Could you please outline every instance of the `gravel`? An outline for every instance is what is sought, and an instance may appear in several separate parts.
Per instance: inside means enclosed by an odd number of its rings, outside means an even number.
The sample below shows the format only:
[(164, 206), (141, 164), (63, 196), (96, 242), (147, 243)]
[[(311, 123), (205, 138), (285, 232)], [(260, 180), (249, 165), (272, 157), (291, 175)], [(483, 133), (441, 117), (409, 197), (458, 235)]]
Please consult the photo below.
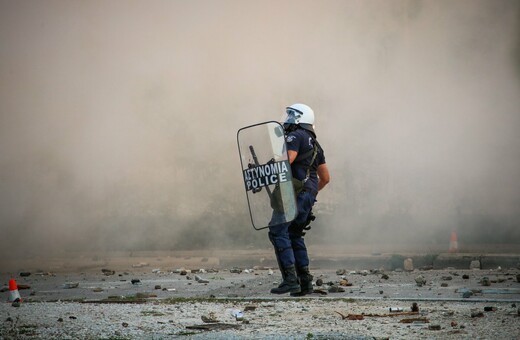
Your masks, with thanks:
[[(0, 339), (167, 339), (179, 337), (198, 339), (416, 339), (520, 339), (520, 283), (516, 278), (519, 273), (517, 268), (494, 270), (422, 270), (404, 271), (323, 269), (311, 268), (315, 281), (321, 281), (322, 294), (316, 293), (305, 297), (273, 296), (268, 291), (280, 281), (280, 274), (265, 267), (208, 268), (183, 272), (175, 269), (124, 266), (120, 268), (98, 269), (79, 272), (74, 270), (51, 273), (44, 271), (15, 276), (19, 285), (24, 285), (28, 288), (20, 291), (23, 300), (17, 308), (9, 302), (0, 303)], [(342, 281), (348, 283), (343, 292), (325, 293), (330, 285), (339, 285)], [(13, 274), (1, 273), (0, 281), (6, 285)], [(410, 314), (413, 302), (418, 304), (419, 314)], [(3, 301), (7, 301), (9, 292), (4, 289), (0, 296)], [(77, 288), (65, 288), (64, 283), (78, 283)], [(415, 279), (422, 276), (422, 285), (418, 286)], [(415, 317), (415, 322), (402, 322)]]

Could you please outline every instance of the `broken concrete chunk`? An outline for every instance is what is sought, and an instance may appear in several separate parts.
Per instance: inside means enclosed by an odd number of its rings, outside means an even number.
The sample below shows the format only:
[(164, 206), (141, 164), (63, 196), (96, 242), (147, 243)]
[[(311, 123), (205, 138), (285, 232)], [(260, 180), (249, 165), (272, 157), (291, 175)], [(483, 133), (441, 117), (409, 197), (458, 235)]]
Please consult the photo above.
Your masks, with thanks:
[(345, 289), (342, 287), (335, 285), (333, 285), (329, 287), (328, 292), (334, 293), (339, 292), (345, 292)]
[(140, 262), (140, 263), (132, 265), (133, 268), (140, 268), (149, 266), (149, 264), (144, 262)]
[(479, 260), (474, 260), (472, 261), (471, 261), (469, 269), (477, 270), (481, 269), (481, 264)]
[(425, 279), (422, 275), (418, 275), (415, 279), (417, 286), (422, 287), (425, 283), (426, 285), (426, 281)]
[(114, 275), (115, 273), (115, 271), (114, 270), (106, 269), (101, 269), (102, 273), (107, 276)]
[(487, 277), (483, 277), (480, 282), (483, 286), (490, 286), (491, 284), (491, 282), (489, 278)]
[(405, 271), (412, 271), (414, 270), (413, 261), (411, 258), (408, 258), (404, 260), (403, 266)]
[(77, 288), (79, 286), (79, 282), (68, 282), (63, 285), (63, 288), (68, 289)]
[(201, 316), (201, 320), (206, 323), (214, 323), (218, 322), (218, 321), (214, 312), (210, 312), (209, 314)]

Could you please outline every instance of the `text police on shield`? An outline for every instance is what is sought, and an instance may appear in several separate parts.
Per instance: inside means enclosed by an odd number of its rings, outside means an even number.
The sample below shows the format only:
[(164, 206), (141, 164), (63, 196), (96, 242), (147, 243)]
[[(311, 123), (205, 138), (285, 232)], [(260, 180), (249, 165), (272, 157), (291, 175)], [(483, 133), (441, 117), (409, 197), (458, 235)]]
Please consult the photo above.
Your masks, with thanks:
[(252, 167), (243, 171), (244, 179), (247, 191), (259, 188), (260, 187), (285, 182), (291, 180), (288, 176), (289, 166), (288, 161), (284, 160), (285, 161), (272, 162), (265, 164)]

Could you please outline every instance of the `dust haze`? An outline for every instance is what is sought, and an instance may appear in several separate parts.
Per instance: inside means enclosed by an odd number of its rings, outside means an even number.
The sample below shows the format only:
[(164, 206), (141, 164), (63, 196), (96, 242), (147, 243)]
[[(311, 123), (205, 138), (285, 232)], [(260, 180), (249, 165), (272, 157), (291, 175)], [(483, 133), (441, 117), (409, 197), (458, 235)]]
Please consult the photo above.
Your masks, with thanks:
[(450, 231), (458, 230), (460, 243), (520, 243), (520, 2), (511, 0), (389, 1), (21, 1), (0, 0), (0, 258), (10, 258), (73, 251), (178, 249), (258, 246), (270, 247), (265, 233), (254, 231), (249, 220), (236, 143), (236, 131), (245, 125), (280, 118), (286, 105), (299, 101), (310, 105), (316, 113), (316, 132), (324, 150), (333, 181), (319, 196), (315, 211), (319, 218), (308, 236), (317, 244), (395, 244), (396, 252), (402, 243), (447, 244)]

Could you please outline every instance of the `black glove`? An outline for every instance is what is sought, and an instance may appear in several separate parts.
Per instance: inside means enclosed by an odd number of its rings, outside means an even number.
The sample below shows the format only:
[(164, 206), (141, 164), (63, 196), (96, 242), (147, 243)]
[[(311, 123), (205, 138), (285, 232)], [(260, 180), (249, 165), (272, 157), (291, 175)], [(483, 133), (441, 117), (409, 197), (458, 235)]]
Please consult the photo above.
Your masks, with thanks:
[(316, 217), (311, 210), (308, 215), (306, 220), (303, 224), (299, 224), (293, 221), (289, 227), (288, 229), (290, 233), (295, 234), (302, 236), (306, 234), (303, 230), (310, 230), (311, 228), (310, 223), (316, 219)]

